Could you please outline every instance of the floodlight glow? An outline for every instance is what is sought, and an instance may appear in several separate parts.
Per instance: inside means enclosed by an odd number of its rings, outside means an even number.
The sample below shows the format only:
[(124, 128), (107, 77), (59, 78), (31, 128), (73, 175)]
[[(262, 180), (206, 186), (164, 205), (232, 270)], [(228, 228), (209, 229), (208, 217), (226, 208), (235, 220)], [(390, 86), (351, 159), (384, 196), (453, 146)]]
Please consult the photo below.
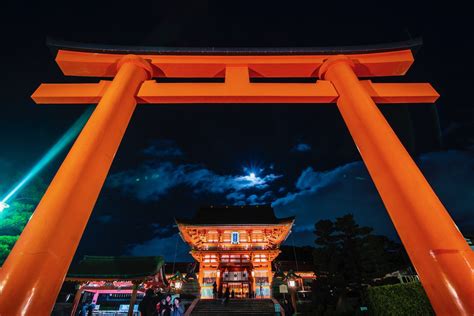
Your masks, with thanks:
[(65, 133), (33, 167), (22, 180), (18, 182), (0, 202), (0, 210), (5, 209), (4, 205), (9, 205), (5, 203), (11, 198), (35, 176), (50, 162), (70, 143), (72, 142), (79, 133), (87, 121), (93, 111), (93, 107), (90, 107), (81, 115)]
[(9, 206), (8, 204), (4, 202), (0, 202), (0, 212), (1, 212), (5, 209), (9, 207)]

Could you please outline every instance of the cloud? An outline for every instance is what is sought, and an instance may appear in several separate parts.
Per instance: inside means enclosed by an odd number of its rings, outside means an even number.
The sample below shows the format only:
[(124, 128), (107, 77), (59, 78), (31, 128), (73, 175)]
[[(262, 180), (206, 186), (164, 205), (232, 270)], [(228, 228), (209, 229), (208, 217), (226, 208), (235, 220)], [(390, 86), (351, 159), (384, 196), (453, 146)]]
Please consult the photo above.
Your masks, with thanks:
[(101, 215), (97, 217), (97, 221), (103, 224), (106, 224), (111, 222), (113, 218), (111, 215)]
[(226, 199), (231, 200), (240, 201), (245, 200), (246, 196), (244, 193), (238, 192), (233, 192), (226, 195)]
[[(274, 173), (264, 174), (262, 168), (258, 174), (253, 172), (245, 175), (219, 174), (198, 164), (190, 163), (177, 163), (170, 160), (169, 153), (182, 153), (181, 150), (175, 148), (173, 142), (157, 142), (145, 151), (155, 158), (151, 161), (146, 162), (137, 168), (112, 174), (107, 178), (107, 186), (116, 188), (142, 201), (156, 201), (169, 193), (171, 189), (178, 187), (187, 187), (197, 194), (203, 193), (224, 194), (227, 200), (235, 204), (239, 204), (243, 201), (256, 199), (254, 203), (265, 203), (272, 197), (268, 189), (270, 184), (283, 176)], [(263, 194), (259, 191), (266, 190)], [(250, 197), (256, 194), (256, 198)]]
[[(330, 170), (319, 171), (310, 166), (303, 170), (293, 185), (283, 187), (277, 180), (283, 176), (272, 173), (265, 175), (263, 169), (253, 174), (241, 175), (219, 174), (198, 164), (181, 164), (169, 161), (153, 160), (136, 169), (112, 175), (112, 179), (116, 187), (143, 200), (158, 200), (173, 188), (183, 186), (199, 194), (213, 193), (221, 196), (234, 205), (262, 204), (272, 201), (277, 217), (296, 216), (296, 223), (287, 243), (298, 245), (314, 245), (313, 229), (316, 222), (322, 219), (333, 219), (352, 212), (360, 225), (373, 227), (376, 234), (384, 234), (396, 240), (397, 234), (371, 179), (362, 161), (352, 162)], [(417, 159), (417, 163), (463, 233), (467, 235), (474, 233), (474, 220), (472, 216), (472, 206), (474, 202), (474, 150), (468, 151), (453, 151), (435, 152), (422, 155)], [(130, 245), (128, 252), (133, 255), (164, 255), (168, 261), (174, 260), (177, 234), (171, 226), (153, 225), (154, 238), (144, 242)], [(187, 247), (182, 241), (178, 240), (177, 261), (190, 260)]]
[(129, 245), (127, 252), (127, 255), (138, 256), (163, 256), (167, 262), (173, 262), (176, 258), (176, 261), (180, 262), (187, 261), (192, 261), (192, 258), (189, 252), (190, 249), (188, 245), (182, 241), (181, 237), (176, 233), (170, 236), (166, 237), (158, 236), (142, 243)]
[[(397, 235), (373, 183), (363, 163), (359, 161), (344, 165), (328, 171), (320, 172), (308, 167), (301, 174), (295, 184), (295, 191), (274, 201), (273, 206), (278, 216), (291, 216), (296, 214), (296, 224), (293, 230), (295, 235), (298, 235), (298, 244), (314, 244), (314, 238), (310, 232), (313, 230), (314, 223), (322, 219), (334, 219), (348, 213), (353, 213), (359, 224), (373, 227), (376, 233), (384, 234), (395, 239)], [(461, 230), (466, 234), (474, 232), (474, 220), (472, 216), (472, 207), (474, 203), (474, 151), (455, 151), (437, 152), (421, 155), (417, 162), (420, 168), (442, 201)]]
[(296, 145), (292, 148), (293, 153), (294, 152), (309, 152), (311, 150), (311, 146), (308, 144), (304, 143), (300, 143)]
[(151, 225), (153, 229), (153, 233), (158, 236), (161, 237), (167, 237), (173, 234), (173, 227), (170, 225), (162, 225), (153, 223)]
[(206, 168), (193, 164), (175, 164), (168, 161), (166, 162), (160, 162), (154, 165), (146, 164), (136, 169), (113, 174), (108, 179), (108, 186), (118, 188), (144, 201), (149, 200), (158, 200), (164, 195), (168, 193), (170, 189), (180, 186), (186, 186), (193, 189), (197, 193), (226, 193), (229, 200), (238, 200), (238, 197), (244, 198), (241, 192), (249, 189), (262, 190), (267, 188), (270, 183), (281, 177), (281, 175), (269, 174), (261, 177), (257, 176), (224, 175), (220, 175)]
[(176, 146), (175, 142), (171, 140), (155, 140), (151, 145), (144, 150), (144, 153), (149, 156), (157, 158), (165, 158), (178, 157), (183, 156), (182, 150)]

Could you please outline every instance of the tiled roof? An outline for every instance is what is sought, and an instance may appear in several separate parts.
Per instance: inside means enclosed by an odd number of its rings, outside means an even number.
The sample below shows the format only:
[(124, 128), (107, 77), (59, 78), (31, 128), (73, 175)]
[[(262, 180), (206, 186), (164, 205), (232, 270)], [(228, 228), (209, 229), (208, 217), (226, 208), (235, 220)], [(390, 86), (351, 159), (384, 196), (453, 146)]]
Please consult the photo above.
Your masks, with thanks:
[(127, 280), (138, 279), (154, 275), (160, 270), (164, 263), (163, 257), (157, 256), (142, 257), (124, 256), (118, 257), (106, 256), (85, 256), (78, 264), (71, 267), (68, 272), (67, 278), (72, 279), (91, 279), (95, 280), (106, 279)]
[(188, 219), (176, 219), (177, 224), (202, 225), (232, 225), (255, 224), (275, 224), (288, 223), (293, 221), (295, 217), (277, 218), (275, 215), (272, 207), (268, 205), (256, 205), (254, 206), (215, 206), (203, 207), (198, 210), (192, 218)]

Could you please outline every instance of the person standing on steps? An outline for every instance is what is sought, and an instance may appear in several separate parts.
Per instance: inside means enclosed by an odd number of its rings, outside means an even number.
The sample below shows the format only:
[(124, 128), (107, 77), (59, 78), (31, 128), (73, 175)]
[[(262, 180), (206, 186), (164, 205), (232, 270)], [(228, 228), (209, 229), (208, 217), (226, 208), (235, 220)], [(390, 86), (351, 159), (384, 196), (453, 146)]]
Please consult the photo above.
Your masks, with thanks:
[(215, 281), (213, 284), (213, 298), (216, 299), (218, 298), (217, 284)]
[(224, 292), (224, 297), (222, 303), (223, 304), (227, 304), (228, 301), (230, 296), (230, 292), (229, 287), (227, 287), (225, 293)]

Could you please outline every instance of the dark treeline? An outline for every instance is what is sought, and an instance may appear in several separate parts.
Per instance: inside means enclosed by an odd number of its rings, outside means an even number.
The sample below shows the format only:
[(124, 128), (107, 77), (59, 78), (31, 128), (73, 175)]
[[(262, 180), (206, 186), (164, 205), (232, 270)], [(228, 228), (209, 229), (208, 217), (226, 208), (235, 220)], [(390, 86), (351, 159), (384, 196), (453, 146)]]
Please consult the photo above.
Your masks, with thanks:
[(317, 277), (312, 287), (314, 308), (318, 315), (330, 315), (334, 313), (338, 315), (353, 315), (356, 307), (366, 305), (364, 291), (367, 286), (390, 284), (399, 282), (397, 278), (385, 277), (389, 273), (399, 270), (413, 269), (403, 246), (383, 235), (375, 235), (371, 227), (364, 227), (357, 224), (351, 213), (333, 220), (322, 220), (317, 222), (314, 227), (315, 247), (307, 246), (303, 247), (285, 246), (280, 247), (282, 251), (277, 260), (282, 261), (299, 261), (306, 268), (310, 262)]

